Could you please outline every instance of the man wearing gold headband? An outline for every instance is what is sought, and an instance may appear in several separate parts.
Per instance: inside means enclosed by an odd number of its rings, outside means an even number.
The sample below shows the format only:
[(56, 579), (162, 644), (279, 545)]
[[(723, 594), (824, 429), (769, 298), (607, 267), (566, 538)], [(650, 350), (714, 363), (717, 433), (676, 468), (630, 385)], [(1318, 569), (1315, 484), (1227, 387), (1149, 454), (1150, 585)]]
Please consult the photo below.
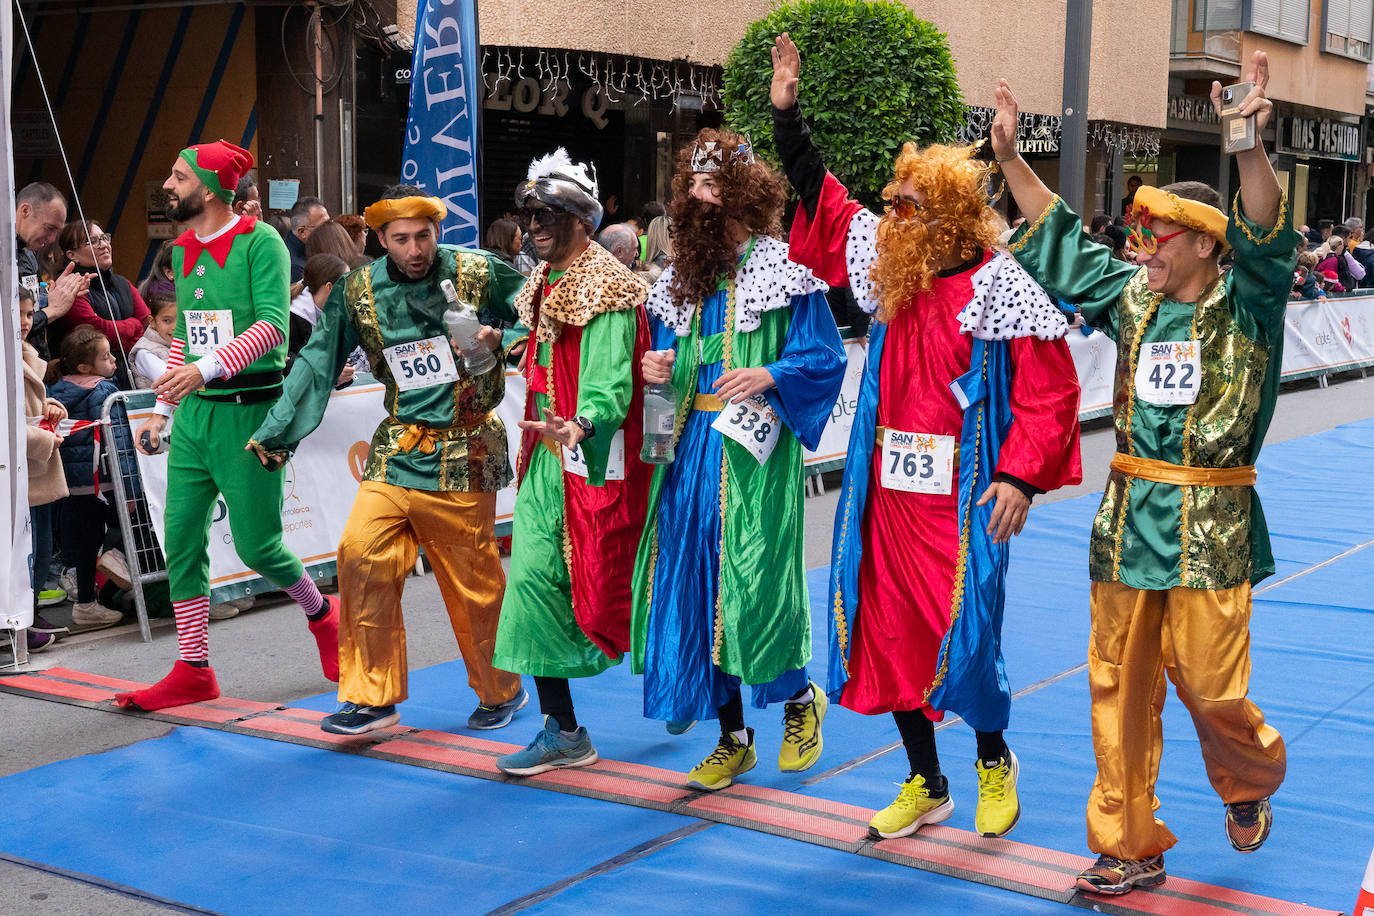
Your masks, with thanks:
[[(503, 727), (527, 699), (518, 676), (492, 667), (493, 647), (505, 581), (494, 536), (496, 493), (511, 481), (505, 426), (494, 412), (505, 391), (504, 361), (479, 376), (470, 375), (451, 345), (442, 316), (448, 305), (440, 284), (449, 280), (463, 301), (515, 318), (511, 300), (525, 279), (492, 255), (438, 243), (438, 228), (447, 211), (443, 202), (410, 185), (397, 185), (364, 212), (388, 256), (352, 272), (336, 283), (315, 329), (286, 381), (284, 394), (254, 436), (252, 446), (267, 467), (281, 463), (321, 421), (336, 379), (353, 348), (361, 346), (384, 388), (388, 415), (374, 432), (360, 487), (342, 536), (337, 559), (341, 601), (339, 711), (322, 720), (324, 731), (358, 735), (399, 721), (395, 706), (407, 697), (407, 656), (401, 601), (405, 578), (414, 567), (419, 544), (433, 568), (479, 705), (467, 721), (470, 728)], [(487, 328), (481, 338), (493, 350), (500, 348), (500, 333)]]
[[(1210, 782), (1226, 806), (1225, 831), (1233, 848), (1247, 853), (1261, 846), (1271, 827), (1270, 797), (1283, 781), (1286, 763), (1283, 739), (1248, 698), (1250, 587), (1275, 571), (1267, 530), (1256, 493), (1254, 464), (1277, 400), (1286, 307), (1299, 237), (1262, 143), (1235, 156), (1241, 185), (1228, 217), (1215, 190), (1195, 181), (1136, 191), (1130, 216), (1137, 265), (1124, 264), (1082, 233), (1079, 218), (1042, 184), (1016, 151), (1016, 102), (1005, 80), (999, 86), (991, 142), (1017, 204), (1033, 219), (1014, 236), (1009, 250), (1052, 295), (1079, 306), (1085, 319), (1119, 344), (1114, 403), (1117, 450), (1090, 542), (1092, 632), (1089, 655), (1093, 740), (1099, 769), (1087, 811), (1088, 846), (1101, 857), (1077, 879), (1083, 891), (1115, 895), (1165, 880), (1162, 854), (1176, 839), (1154, 813), (1166, 671), (1195, 722)], [(1240, 107), (1260, 132), (1270, 116), (1267, 57), (1257, 51), (1247, 67), (1255, 88)], [(1222, 273), (1217, 260), (1229, 247), (1235, 266)], [(1212, 100), (1220, 108), (1222, 87), (1213, 82)]]

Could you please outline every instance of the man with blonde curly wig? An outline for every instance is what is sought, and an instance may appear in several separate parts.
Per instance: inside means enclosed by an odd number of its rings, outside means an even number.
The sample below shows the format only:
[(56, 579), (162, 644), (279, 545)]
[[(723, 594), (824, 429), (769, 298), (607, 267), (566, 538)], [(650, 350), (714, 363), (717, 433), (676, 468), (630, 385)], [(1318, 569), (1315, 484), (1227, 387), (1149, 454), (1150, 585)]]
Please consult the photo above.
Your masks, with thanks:
[[(999, 86), (991, 141), (1017, 204), (1033, 219), (1012, 238), (1011, 250), (1055, 296), (1079, 306), (1085, 321), (1118, 342), (1114, 405), (1117, 447), (1089, 546), (1091, 636), (1088, 667), (1097, 776), (1087, 807), (1087, 840), (1099, 857), (1076, 881), (1080, 890), (1116, 895), (1165, 881), (1163, 853), (1177, 841), (1155, 811), (1166, 673), (1193, 719), (1210, 782), (1226, 807), (1224, 826), (1230, 846), (1245, 854), (1261, 847), (1272, 827), (1270, 799), (1287, 773), (1283, 739), (1248, 696), (1251, 587), (1275, 571), (1265, 519), (1256, 494), (1254, 465), (1278, 399), (1287, 304), (1299, 237), (1262, 142), (1234, 155), (1241, 183), (1227, 214), (1218, 192), (1198, 181), (1137, 189), (1129, 217), (1137, 263), (1124, 264), (1081, 232), (1080, 218), (1044, 186), (1016, 152), (1016, 102), (1005, 80)], [(1269, 72), (1266, 53), (1257, 50), (1246, 68), (1250, 94), (1228, 99), (1220, 83), (1212, 83), (1213, 106), (1234, 105), (1260, 134), (1274, 107), (1264, 94)], [(1222, 273), (1217, 262), (1227, 247), (1234, 253), (1233, 267)]]
[(697, 719), (719, 718), (721, 735), (718, 745), (689, 775), (689, 785), (706, 790), (721, 790), (755, 765), (754, 730), (745, 726), (741, 684), (751, 684), (754, 707), (784, 702), (784, 732), (777, 763), (785, 772), (806, 770), (822, 752), (821, 726), (828, 701), (805, 671), (812, 651), (803, 552), (803, 447), (815, 448), (840, 391), (846, 366), (842, 342), (825, 298), (825, 284), (789, 258), (787, 245), (777, 238), (786, 190), (779, 175), (758, 159), (745, 137), (706, 128), (680, 153), (671, 188), (675, 260), (654, 285), (646, 306), (654, 320), (655, 348), (644, 356), (644, 378), (650, 382), (672, 382), (677, 394), (675, 460), (654, 470), (648, 520), (636, 562), (632, 624), (633, 668), (645, 674), (644, 714), (664, 720), (675, 734)]
[(892, 714), (911, 766), (897, 799), (869, 822), (873, 837), (899, 837), (951, 817), (954, 804), (936, 752), (933, 723), (949, 711), (974, 727), (978, 744), (976, 830), (986, 836), (1004, 836), (1019, 820), (1018, 761), (1004, 741), (1011, 699), (999, 646), (1009, 539), (1023, 527), (1033, 495), (1079, 481), (1077, 376), (1065, 341), (1065, 316), (1011, 258), (992, 251), (998, 232), (987, 194), (988, 167), (966, 147), (904, 145), (884, 196), (890, 203), (881, 220), (857, 203), (823, 164), (796, 103), (801, 58), (785, 34), (775, 42), (772, 96), (776, 142), (789, 178), (803, 200), (792, 229), (791, 254), (832, 285), (849, 285), (865, 311), (876, 312), (851, 435), (836, 522), (829, 600), (831, 607), (829, 689), (842, 705), (864, 714)]

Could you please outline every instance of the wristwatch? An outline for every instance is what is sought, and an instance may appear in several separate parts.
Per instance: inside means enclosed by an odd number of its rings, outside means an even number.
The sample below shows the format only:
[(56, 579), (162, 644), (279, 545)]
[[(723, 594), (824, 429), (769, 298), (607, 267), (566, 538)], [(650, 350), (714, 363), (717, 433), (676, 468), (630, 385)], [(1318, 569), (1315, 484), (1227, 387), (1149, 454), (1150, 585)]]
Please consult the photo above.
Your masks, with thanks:
[(593, 437), (595, 433), (595, 428), (593, 423), (585, 417), (579, 416), (573, 416), (572, 421), (584, 432), (583, 439), (589, 439)]

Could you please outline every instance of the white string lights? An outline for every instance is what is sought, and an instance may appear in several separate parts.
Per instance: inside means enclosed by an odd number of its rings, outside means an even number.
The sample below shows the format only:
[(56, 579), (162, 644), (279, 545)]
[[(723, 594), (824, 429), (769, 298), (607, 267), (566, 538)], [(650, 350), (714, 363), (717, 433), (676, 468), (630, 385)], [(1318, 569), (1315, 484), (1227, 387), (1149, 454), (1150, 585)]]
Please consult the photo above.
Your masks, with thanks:
[(720, 68), (698, 66), (684, 61), (662, 62), (602, 53), (533, 48), (489, 47), (483, 53), (483, 74), (488, 93), (533, 77), (546, 93), (560, 87), (569, 92), (575, 75), (589, 79), (610, 104), (637, 105), (668, 99), (675, 110), (688, 98), (690, 108), (716, 109), (720, 107)]

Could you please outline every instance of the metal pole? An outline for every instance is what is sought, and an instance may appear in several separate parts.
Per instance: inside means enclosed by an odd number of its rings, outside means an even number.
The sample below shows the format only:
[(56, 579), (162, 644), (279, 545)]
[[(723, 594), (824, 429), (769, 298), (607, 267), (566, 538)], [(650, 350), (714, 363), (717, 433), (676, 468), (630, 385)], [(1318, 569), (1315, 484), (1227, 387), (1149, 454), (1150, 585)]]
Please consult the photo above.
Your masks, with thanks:
[(1086, 174), (1087, 131), (1087, 111), (1090, 69), (1092, 28), (1091, 19), (1091, 0), (1068, 0), (1067, 4), (1062, 93), (1059, 186), (1060, 197), (1076, 212), (1086, 218), (1092, 216), (1083, 211)]

